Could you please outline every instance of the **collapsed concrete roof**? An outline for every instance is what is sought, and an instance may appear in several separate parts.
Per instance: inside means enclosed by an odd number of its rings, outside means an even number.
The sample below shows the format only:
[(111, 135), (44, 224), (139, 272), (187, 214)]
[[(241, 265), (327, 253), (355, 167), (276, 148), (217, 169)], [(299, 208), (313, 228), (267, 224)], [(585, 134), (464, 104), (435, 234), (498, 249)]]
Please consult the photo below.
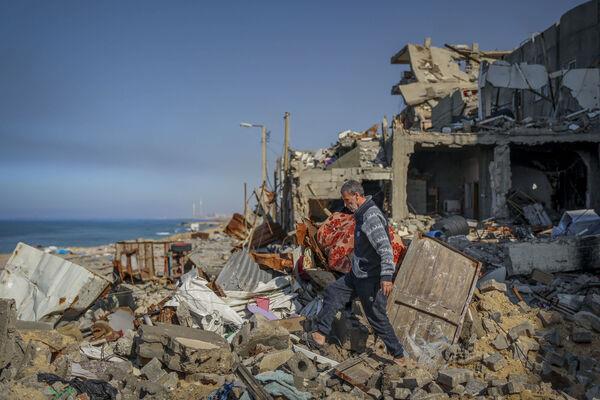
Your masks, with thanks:
[(426, 39), (424, 45), (408, 44), (390, 59), (392, 64), (403, 64), (410, 65), (411, 69), (405, 72), (402, 81), (392, 87), (392, 94), (402, 96), (407, 105), (416, 105), (427, 101), (441, 98), (446, 96), (458, 89), (477, 89), (477, 82), (479, 71), (479, 62), (484, 61), (492, 61), (508, 53), (500, 51), (490, 52), (481, 52), (478, 48), (478, 44), (474, 44), (470, 47), (463, 45), (446, 45), (446, 48), (442, 48), (431, 46), (431, 39)]

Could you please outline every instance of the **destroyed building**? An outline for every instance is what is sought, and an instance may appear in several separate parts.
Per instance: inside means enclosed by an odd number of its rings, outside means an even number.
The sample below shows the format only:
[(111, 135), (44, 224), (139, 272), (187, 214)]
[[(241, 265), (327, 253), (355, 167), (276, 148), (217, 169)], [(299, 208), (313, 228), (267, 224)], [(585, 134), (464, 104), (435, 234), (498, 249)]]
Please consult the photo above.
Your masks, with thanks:
[(530, 204), (540, 204), (554, 221), (566, 210), (600, 208), (600, 90), (598, 1), (590, 1), (572, 9), (546, 30), (533, 36), (513, 51), (482, 51), (477, 44), (435, 47), (429, 38), (422, 44), (407, 44), (391, 58), (392, 64), (408, 66), (399, 83), (393, 86), (392, 94), (401, 96), (406, 107), (388, 125), (386, 121), (363, 132), (342, 131), (337, 144), (314, 152), (296, 152), (292, 154), (291, 171), (293, 187), (284, 201), (292, 210), (292, 221), (304, 215), (324, 220), (323, 210), (341, 208), (338, 195), (341, 184), (349, 178), (357, 179), (395, 221), (403, 220), (411, 214), (456, 214), (479, 220), (508, 217)]

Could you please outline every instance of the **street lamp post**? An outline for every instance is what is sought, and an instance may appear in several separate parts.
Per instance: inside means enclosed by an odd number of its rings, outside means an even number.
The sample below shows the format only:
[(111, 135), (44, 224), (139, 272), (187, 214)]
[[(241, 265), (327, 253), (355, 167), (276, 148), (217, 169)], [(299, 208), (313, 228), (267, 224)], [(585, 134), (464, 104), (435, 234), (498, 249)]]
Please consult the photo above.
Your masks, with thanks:
[(261, 169), (261, 179), (263, 187), (266, 189), (267, 173), (267, 169), (266, 146), (266, 128), (264, 125), (247, 123), (243, 122), (244, 123), (240, 123), (240, 126), (246, 128), (252, 128), (254, 127), (261, 128), (261, 148), (262, 152)]

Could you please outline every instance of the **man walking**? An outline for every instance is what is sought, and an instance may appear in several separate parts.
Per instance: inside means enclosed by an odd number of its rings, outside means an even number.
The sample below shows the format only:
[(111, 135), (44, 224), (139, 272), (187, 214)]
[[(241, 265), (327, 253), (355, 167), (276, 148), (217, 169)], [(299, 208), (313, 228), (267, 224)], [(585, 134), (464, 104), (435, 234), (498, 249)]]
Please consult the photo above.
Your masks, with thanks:
[(383, 214), (370, 197), (365, 197), (362, 185), (357, 181), (349, 180), (341, 187), (341, 194), (346, 207), (353, 212), (356, 222), (354, 236), (354, 252), (351, 271), (326, 288), (322, 309), (317, 318), (317, 330), (306, 336), (309, 344), (318, 347), (325, 344), (326, 336), (330, 334), (332, 323), (338, 310), (342, 309), (356, 295), (360, 300), (369, 323), (377, 336), (382, 339), (388, 352), (392, 355), (397, 363), (402, 363), (404, 359), (404, 351), (390, 323), (386, 312), (387, 298), (391, 292), (393, 285), (392, 281), (395, 270), (395, 265), (393, 259), (393, 252), (387, 229), (387, 221)]

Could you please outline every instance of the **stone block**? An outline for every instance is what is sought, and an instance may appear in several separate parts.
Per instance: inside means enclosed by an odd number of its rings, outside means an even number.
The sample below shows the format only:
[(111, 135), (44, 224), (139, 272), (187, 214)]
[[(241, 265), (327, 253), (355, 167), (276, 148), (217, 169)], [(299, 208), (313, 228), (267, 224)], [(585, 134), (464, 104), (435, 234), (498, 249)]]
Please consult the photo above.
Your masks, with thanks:
[(520, 336), (526, 336), (524, 335), (531, 337), (535, 332), (535, 330), (533, 326), (530, 321), (526, 321), (510, 329), (508, 333), (509, 333), (509, 337), (513, 340), (517, 340)]
[(477, 396), (483, 394), (487, 387), (486, 383), (480, 380), (476, 379), (471, 379), (466, 383), (465, 388), (465, 394), (472, 396)]
[(420, 388), (424, 386), (433, 380), (433, 378), (430, 373), (424, 370), (417, 370), (410, 372), (403, 378), (402, 383), (403, 387), (411, 389)]
[(449, 393), (453, 395), (462, 396), (465, 392), (465, 386), (461, 384), (459, 384), (457, 385), (451, 389), (450, 389)]
[(552, 311), (540, 310), (537, 315), (544, 327), (547, 327), (562, 323), (563, 319), (561, 314), (555, 311)]
[(589, 293), (589, 294), (585, 296), (584, 304), (585, 308), (592, 312), (593, 313), (598, 316), (600, 316), (600, 295), (593, 293)]
[(491, 319), (498, 323), (501, 323), (502, 319), (502, 313), (498, 311), (495, 311), (491, 313), (490, 316)]
[(473, 376), (473, 372), (471, 370), (460, 368), (446, 368), (438, 371), (437, 382), (447, 388), (454, 388), (458, 385), (467, 382)]
[(114, 351), (116, 354), (127, 358), (130, 357), (133, 351), (134, 342), (132, 337), (123, 336), (116, 341)]
[(170, 369), (188, 374), (197, 373), (229, 373), (232, 367), (233, 357), (228, 343), (220, 336), (213, 332), (176, 325), (157, 324), (156, 326), (143, 325), (138, 331), (137, 348), (138, 355), (143, 358), (157, 358)]
[(179, 380), (178, 376), (176, 372), (171, 372), (162, 376), (158, 381), (158, 383), (164, 387), (169, 390), (172, 390), (176, 388)]
[(488, 381), (488, 385), (491, 387), (503, 387), (507, 382), (507, 380), (506, 379), (498, 378), (494, 378), (496, 379), (491, 379)]
[(499, 371), (504, 368), (507, 364), (507, 363), (503, 356), (498, 353), (495, 353), (483, 359), (483, 363), (486, 367), (495, 372)]
[(426, 390), (427, 390), (428, 393), (433, 394), (439, 394), (444, 393), (444, 390), (435, 382), (430, 382), (427, 386)]
[(576, 343), (591, 343), (593, 337), (591, 332), (587, 329), (575, 326), (573, 329), (571, 336), (572, 341)]
[(498, 387), (488, 387), (486, 391), (487, 396), (493, 398), (495, 398), (503, 395), (503, 391), (502, 388)]
[(578, 311), (572, 318), (586, 328), (595, 330), (596, 332), (600, 332), (600, 317), (590, 312), (586, 311)]
[(403, 388), (399, 387), (394, 390), (393, 395), (394, 399), (403, 400), (408, 399), (411, 395), (411, 390), (407, 388)]
[(274, 371), (282, 365), (286, 363), (288, 360), (294, 356), (294, 352), (291, 350), (280, 350), (265, 354), (261, 360), (259, 364), (259, 371), (261, 372)]
[(538, 342), (533, 339), (525, 337), (523, 337), (511, 344), (511, 348), (513, 358), (522, 361), (526, 361), (527, 355), (530, 351), (536, 351), (540, 348)]
[(580, 371), (591, 371), (596, 367), (598, 363), (594, 358), (586, 356), (582, 356), (580, 357), (579, 358), (579, 367)]
[(525, 390), (525, 388), (524, 384), (520, 382), (510, 381), (506, 384), (505, 389), (505, 393), (509, 395), (519, 394)]
[(257, 351), (257, 347), (269, 347), (278, 350), (290, 349), (291, 345), (289, 332), (284, 328), (280, 326), (269, 324), (265, 321), (259, 320), (246, 322), (235, 336), (232, 342), (234, 350), (239, 356), (246, 357), (254, 355)]
[(499, 282), (493, 279), (491, 279), (481, 284), (479, 288), (482, 293), (493, 291), (507, 292), (507, 287), (505, 283)]
[(162, 369), (162, 365), (161, 361), (156, 358), (154, 358), (144, 366), (140, 371), (148, 380), (156, 382), (163, 376), (167, 373)]
[(368, 390), (367, 395), (371, 397), (370, 398), (378, 400), (382, 398), (382, 394), (381, 391), (375, 388), (372, 388)]
[(485, 329), (489, 334), (493, 334), (497, 333), (497, 328), (495, 322), (494, 322), (490, 319), (485, 318), (482, 322), (483, 322), (483, 326)]
[(317, 377), (318, 373), (317, 369), (312, 360), (302, 353), (298, 352), (293, 355), (286, 363), (287, 366), (295, 377), (298, 377), (304, 379), (311, 380)]
[(14, 299), (0, 299), (0, 369), (4, 368), (13, 361), (17, 353), (16, 344), (17, 337), (16, 326), (17, 317), (16, 312), (16, 305)]
[(524, 384), (528, 382), (528, 378), (527, 375), (523, 374), (515, 373), (510, 373), (508, 377), (509, 380), (513, 382), (523, 383)]
[(552, 383), (552, 387), (559, 390), (563, 390), (568, 388), (575, 384), (573, 380), (564, 369), (558, 368), (553, 366), (548, 363), (544, 362), (543, 364), (543, 368), (540, 375), (543, 380)]
[(503, 333), (499, 333), (496, 337), (492, 343), (491, 343), (493, 347), (497, 350), (503, 350), (507, 349), (511, 346), (510, 345), (506, 337)]
[(565, 364), (565, 358), (561, 355), (558, 353), (554, 351), (550, 351), (546, 353), (545, 352), (544, 357), (548, 363), (557, 367), (563, 367)]

